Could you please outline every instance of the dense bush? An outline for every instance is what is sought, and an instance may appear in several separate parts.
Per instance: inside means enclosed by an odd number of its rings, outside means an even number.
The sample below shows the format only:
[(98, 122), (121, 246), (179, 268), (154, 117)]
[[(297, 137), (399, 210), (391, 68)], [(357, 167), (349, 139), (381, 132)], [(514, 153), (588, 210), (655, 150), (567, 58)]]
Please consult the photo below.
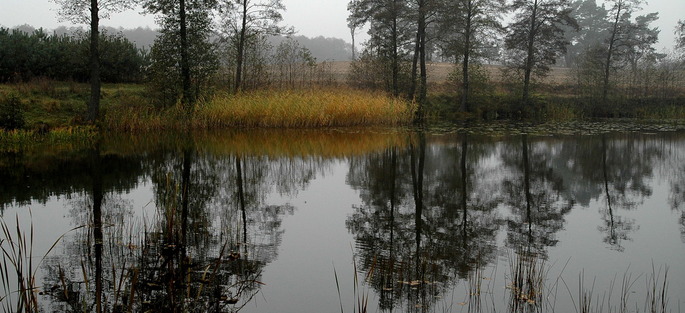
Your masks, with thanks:
[(6, 96), (0, 96), (0, 128), (7, 129), (18, 129), (23, 127), (25, 123), (24, 118), (23, 112), (24, 112), (22, 104), (18, 96), (14, 94), (11, 94)]
[[(0, 28), (0, 82), (12, 82), (27, 81), (37, 77), (45, 77), (57, 80), (87, 81), (90, 76), (89, 69), (89, 35), (85, 33), (79, 33), (75, 35), (48, 35), (41, 29), (37, 30), (30, 34), (20, 30), (11, 30), (4, 28)], [(141, 80), (146, 61), (146, 55), (131, 42), (119, 35), (102, 33), (100, 37), (100, 53), (102, 82), (133, 82)]]

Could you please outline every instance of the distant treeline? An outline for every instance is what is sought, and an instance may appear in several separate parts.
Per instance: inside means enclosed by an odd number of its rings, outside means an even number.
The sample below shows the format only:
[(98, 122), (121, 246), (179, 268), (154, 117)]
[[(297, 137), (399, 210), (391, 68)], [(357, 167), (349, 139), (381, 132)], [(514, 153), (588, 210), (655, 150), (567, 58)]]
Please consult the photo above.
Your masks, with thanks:
[[(323, 61), (347, 61), (352, 59), (352, 46), (342, 39), (319, 36), (311, 38), (304, 36), (299, 35), (289, 37), (298, 43), (303, 47), (309, 50), (313, 58), (320, 62)], [(282, 36), (272, 36), (267, 39), (273, 46), (277, 46), (289, 38)]]
[[(89, 45), (88, 34), (84, 32), (76, 32), (69, 34), (49, 34), (41, 29), (30, 32), (19, 29), (0, 28), (0, 83), (26, 81), (38, 77), (42, 77), (59, 80), (85, 82), (90, 78), (89, 66)], [(119, 34), (111, 33), (105, 31), (100, 34), (100, 46), (101, 78), (103, 82), (136, 82), (142, 79), (147, 60), (147, 55), (145, 51), (136, 47), (134, 43)]]

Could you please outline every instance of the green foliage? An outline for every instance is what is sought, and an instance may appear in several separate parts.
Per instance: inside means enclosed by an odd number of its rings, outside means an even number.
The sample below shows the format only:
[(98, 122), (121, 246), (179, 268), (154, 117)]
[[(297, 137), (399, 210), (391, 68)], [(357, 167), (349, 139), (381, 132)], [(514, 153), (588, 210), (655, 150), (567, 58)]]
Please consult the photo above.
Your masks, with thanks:
[(0, 127), (8, 130), (17, 129), (23, 128), (25, 123), (24, 118), (24, 110), (22, 102), (16, 94), (13, 93), (6, 96), (0, 98)]
[(514, 21), (508, 26), (509, 30), (505, 40), (506, 47), (509, 51), (508, 62), (511, 67), (526, 72), (530, 72), (536, 76), (543, 77), (550, 71), (550, 66), (556, 63), (557, 59), (566, 52), (566, 48), (569, 43), (564, 36), (565, 32), (564, 26), (577, 28), (577, 22), (571, 17), (570, 0), (557, 0), (540, 2), (536, 1), (534, 3), (529, 0), (514, 0), (511, 7), (514, 14)]
[[(162, 14), (160, 18), (162, 28), (150, 52), (150, 66), (148, 72), (149, 85), (155, 102), (159, 105), (166, 107), (172, 106), (181, 100), (183, 95), (183, 83), (181, 69), (182, 58), (181, 43), (178, 1), (151, 0), (146, 2), (145, 6), (152, 13)], [(210, 11), (216, 4), (212, 1), (194, 1), (186, 0), (186, 23), (188, 51), (188, 65), (190, 70), (191, 84), (190, 89), (191, 103), (198, 99), (206, 96), (209, 91), (210, 80), (217, 71), (219, 64), (217, 53), (217, 46), (209, 41), (211, 26)]]
[(577, 88), (576, 93), (581, 97), (592, 97), (599, 99), (603, 93), (601, 88), (604, 77), (604, 59), (606, 55), (605, 50), (601, 47), (595, 46), (589, 48), (578, 54), (575, 61), (576, 65), (573, 70), (576, 87)]
[[(423, 32), (425, 33), (425, 9), (412, 8), (411, 1), (359, 0), (353, 0), (347, 5), (351, 15), (348, 18), (348, 26), (353, 29), (360, 28), (368, 24), (368, 34), (371, 38), (365, 43), (366, 47), (357, 65), (364, 67), (372, 66), (365, 71), (372, 70), (376, 76), (373, 80), (382, 82), (382, 88), (396, 96), (403, 92), (414, 93), (415, 86), (407, 86), (402, 82), (405, 63), (411, 60), (410, 56), (413, 52), (417, 58), (420, 53), (416, 54), (415, 47), (419, 38), (417, 22), (418, 18), (417, 14), (420, 10), (424, 22), (419, 23), (424, 26)], [(426, 61), (424, 53), (421, 61)], [(420, 47), (425, 50), (425, 45)]]
[(679, 20), (677, 25), (676, 28), (676, 40), (677, 40), (676, 44), (676, 48), (678, 49), (685, 50), (685, 20)]
[(506, 12), (505, 1), (501, 0), (459, 0), (457, 1), (446, 1), (440, 5), (440, 9), (436, 10), (437, 18), (437, 44), (442, 55), (454, 59), (458, 62), (462, 62), (465, 55), (468, 55), (469, 62), (497, 58), (493, 53), (498, 45), (499, 36), (503, 28), (500, 21)]
[(678, 65), (667, 60), (664, 55), (657, 53), (654, 45), (658, 38), (659, 30), (649, 25), (658, 19), (657, 13), (648, 14), (631, 18), (632, 11), (636, 9), (635, 2), (623, 0), (616, 0), (610, 11), (613, 15), (605, 17), (604, 42), (588, 47), (577, 55), (574, 78), (577, 89), (576, 94), (582, 98), (590, 98), (605, 106), (612, 106), (625, 100), (652, 97), (656, 95), (663, 96), (667, 93), (673, 94), (676, 89), (673, 83), (678, 81)]
[(609, 24), (607, 20), (608, 11), (604, 7), (597, 4), (597, 0), (575, 0), (571, 6), (573, 10), (571, 15), (578, 23), (579, 29), (576, 31), (569, 27), (566, 30), (565, 38), (571, 43), (568, 47), (565, 57), (565, 66), (570, 67), (583, 62), (582, 54), (588, 49), (599, 45), (605, 41), (606, 33)]
[[(19, 30), (11, 30), (4, 28), (0, 28), (0, 82), (13, 82), (28, 81), (38, 77), (45, 77), (57, 80), (72, 80), (82, 82), (86, 81), (90, 78), (88, 53), (89, 49), (89, 33), (78, 33), (72, 36), (68, 35), (48, 35), (41, 29), (37, 30), (30, 34)], [(142, 71), (146, 63), (144, 53), (136, 48), (134, 44), (118, 34), (100, 33), (100, 54), (102, 78), (103, 82), (133, 82), (142, 80)]]

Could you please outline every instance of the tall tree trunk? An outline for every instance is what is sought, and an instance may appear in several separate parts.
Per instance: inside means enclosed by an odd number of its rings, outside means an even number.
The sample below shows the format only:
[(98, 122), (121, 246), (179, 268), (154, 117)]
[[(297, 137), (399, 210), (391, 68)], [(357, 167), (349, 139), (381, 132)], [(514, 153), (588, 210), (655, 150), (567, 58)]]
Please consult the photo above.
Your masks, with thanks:
[[(427, 94), (427, 78), (426, 57), (426, 23), (426, 0), (421, 0), (419, 10), (419, 21), (418, 25), (419, 41), (419, 59), (420, 75), (419, 94), (418, 101), (422, 106), (425, 102)], [(421, 112), (420, 120), (423, 120), (423, 112)]]
[(352, 48), (352, 61), (356, 61), (356, 50), (355, 39), (355, 35), (356, 27), (352, 25), (350, 25), (351, 42)]
[(426, 100), (427, 90), (426, 56), (426, 0), (420, 0), (418, 9), (419, 13), (418, 19), (417, 38), (417, 49), (415, 52), (415, 61), (418, 54), (419, 72), (419, 85), (418, 96), (416, 99), (418, 106), (414, 121), (422, 124), (424, 116), (424, 105)]
[(99, 43), (99, 13), (98, 0), (90, 0), (91, 11), (90, 32), (91, 30), (90, 39), (90, 100), (88, 110), (87, 120), (92, 123), (96, 121), (99, 117), (100, 99), (101, 84), (100, 77)]
[(527, 50), (527, 56), (525, 65), (524, 70), (524, 83), (522, 101), (523, 105), (527, 105), (529, 100), (529, 93), (531, 76), (532, 70), (534, 66), (534, 46), (536, 33), (537, 31), (536, 26), (537, 20), (538, 0), (534, 0), (533, 7), (531, 15)]
[(409, 100), (415, 100), (418, 71), (419, 46), (419, 37), (417, 32), (415, 40), (414, 52), (412, 59), (411, 75), (411, 79), (410, 90), (408, 96)]
[(616, 37), (618, 30), (618, 25), (620, 20), (620, 16), (623, 8), (623, 2), (624, 1), (620, 0), (617, 5), (616, 16), (615, 14), (610, 39), (605, 62), (602, 92), (602, 103), (606, 104), (608, 94), (610, 77), (611, 69), (611, 64), (616, 42)]
[(182, 86), (183, 91), (182, 100), (182, 104), (187, 113), (192, 112), (194, 101), (191, 89), (191, 80), (189, 60), (189, 46), (188, 41), (185, 0), (180, 0), (179, 12), (181, 55), (181, 64)]
[(466, 247), (468, 243), (467, 236), (468, 212), (467, 208), (468, 198), (467, 190), (468, 176), (467, 171), (466, 160), (468, 148), (468, 135), (464, 134), (462, 145), (461, 158), (460, 163), (461, 175), (461, 204), (463, 212), (462, 221), (462, 241), (463, 247)]
[(234, 85), (235, 92), (239, 92), (242, 86), (242, 82), (244, 58), (245, 42), (246, 38), (247, 22), (248, 4), (248, 0), (243, 0), (242, 3), (241, 26), (239, 34), (238, 43), (238, 47), (236, 64), (236, 68), (235, 87)]
[(398, 82), (399, 78), (399, 69), (398, 36), (398, 23), (397, 0), (393, 0), (392, 14), (393, 18), (392, 23), (392, 61), (392, 88), (393, 96), (397, 97), (399, 94), (399, 86)]
[(462, 95), (461, 100), (460, 111), (466, 112), (470, 112), (471, 110), (469, 106), (470, 81), (469, 68), (470, 54), (471, 50), (472, 16), (473, 11), (472, 4), (472, 0), (467, 0), (467, 14), (466, 23), (464, 31), (464, 51), (462, 65), (462, 76), (463, 74), (462, 83)]

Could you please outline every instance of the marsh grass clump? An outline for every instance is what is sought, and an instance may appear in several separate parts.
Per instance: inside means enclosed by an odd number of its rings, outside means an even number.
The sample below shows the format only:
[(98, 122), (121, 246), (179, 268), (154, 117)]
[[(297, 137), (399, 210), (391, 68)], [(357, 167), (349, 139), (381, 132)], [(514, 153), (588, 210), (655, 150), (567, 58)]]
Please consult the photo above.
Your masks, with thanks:
[(410, 123), (414, 108), (413, 104), (381, 93), (350, 89), (336, 90), (320, 89), (308, 90), (275, 90), (246, 92), (237, 94), (217, 94), (212, 98), (198, 103), (191, 116), (179, 104), (166, 108), (157, 108), (149, 104), (131, 105), (114, 105), (108, 108), (107, 113), (103, 119), (103, 125), (106, 129), (122, 131), (148, 131), (166, 129), (177, 129), (256, 128), (309, 128), (363, 126), (389, 126), (406, 125)]
[(509, 259), (509, 279), (506, 288), (510, 290), (510, 308), (512, 312), (542, 312), (545, 288), (545, 282), (548, 272), (544, 259), (535, 253), (520, 249), (510, 254)]
[(92, 126), (73, 126), (51, 129), (47, 126), (34, 129), (25, 130), (21, 129), (9, 130), (0, 130), (0, 151), (25, 150), (41, 147), (48, 145), (54, 150), (58, 150), (62, 147), (67, 150), (85, 147), (89, 147), (96, 142), (100, 135), (96, 127)]
[[(669, 287), (668, 266), (656, 268), (652, 264), (652, 273), (635, 275), (627, 270), (623, 274), (619, 280), (616, 275), (605, 290), (598, 290), (595, 285), (596, 277), (589, 286), (585, 279), (584, 270), (579, 276), (577, 299), (565, 284), (577, 313), (599, 313), (610, 312), (625, 313), (630, 312), (659, 313), (674, 312), (669, 307)], [(641, 288), (638, 282), (644, 277), (645, 285)]]
[[(34, 226), (31, 220), (28, 232), (20, 226), (19, 216), (15, 216), (16, 227), (12, 228), (4, 219), (0, 219), (0, 272), (0, 286), (6, 293), (0, 297), (0, 309), (4, 312), (42, 312), (39, 307), (40, 286), (36, 283), (36, 276), (39, 268), (48, 255), (56, 246), (66, 233), (58, 237), (41, 258), (34, 264)], [(80, 228), (80, 226), (70, 229), (67, 233)], [(32, 220), (31, 210), (28, 214)]]
[(310, 90), (290, 90), (258, 91), (234, 95), (220, 94), (198, 108), (194, 121), (196, 127), (201, 128), (232, 127), (269, 127), (296, 128), (376, 125), (401, 125), (410, 123), (413, 110), (413, 105), (402, 100), (388, 96), (382, 93), (351, 89), (338, 90), (320, 89)]

